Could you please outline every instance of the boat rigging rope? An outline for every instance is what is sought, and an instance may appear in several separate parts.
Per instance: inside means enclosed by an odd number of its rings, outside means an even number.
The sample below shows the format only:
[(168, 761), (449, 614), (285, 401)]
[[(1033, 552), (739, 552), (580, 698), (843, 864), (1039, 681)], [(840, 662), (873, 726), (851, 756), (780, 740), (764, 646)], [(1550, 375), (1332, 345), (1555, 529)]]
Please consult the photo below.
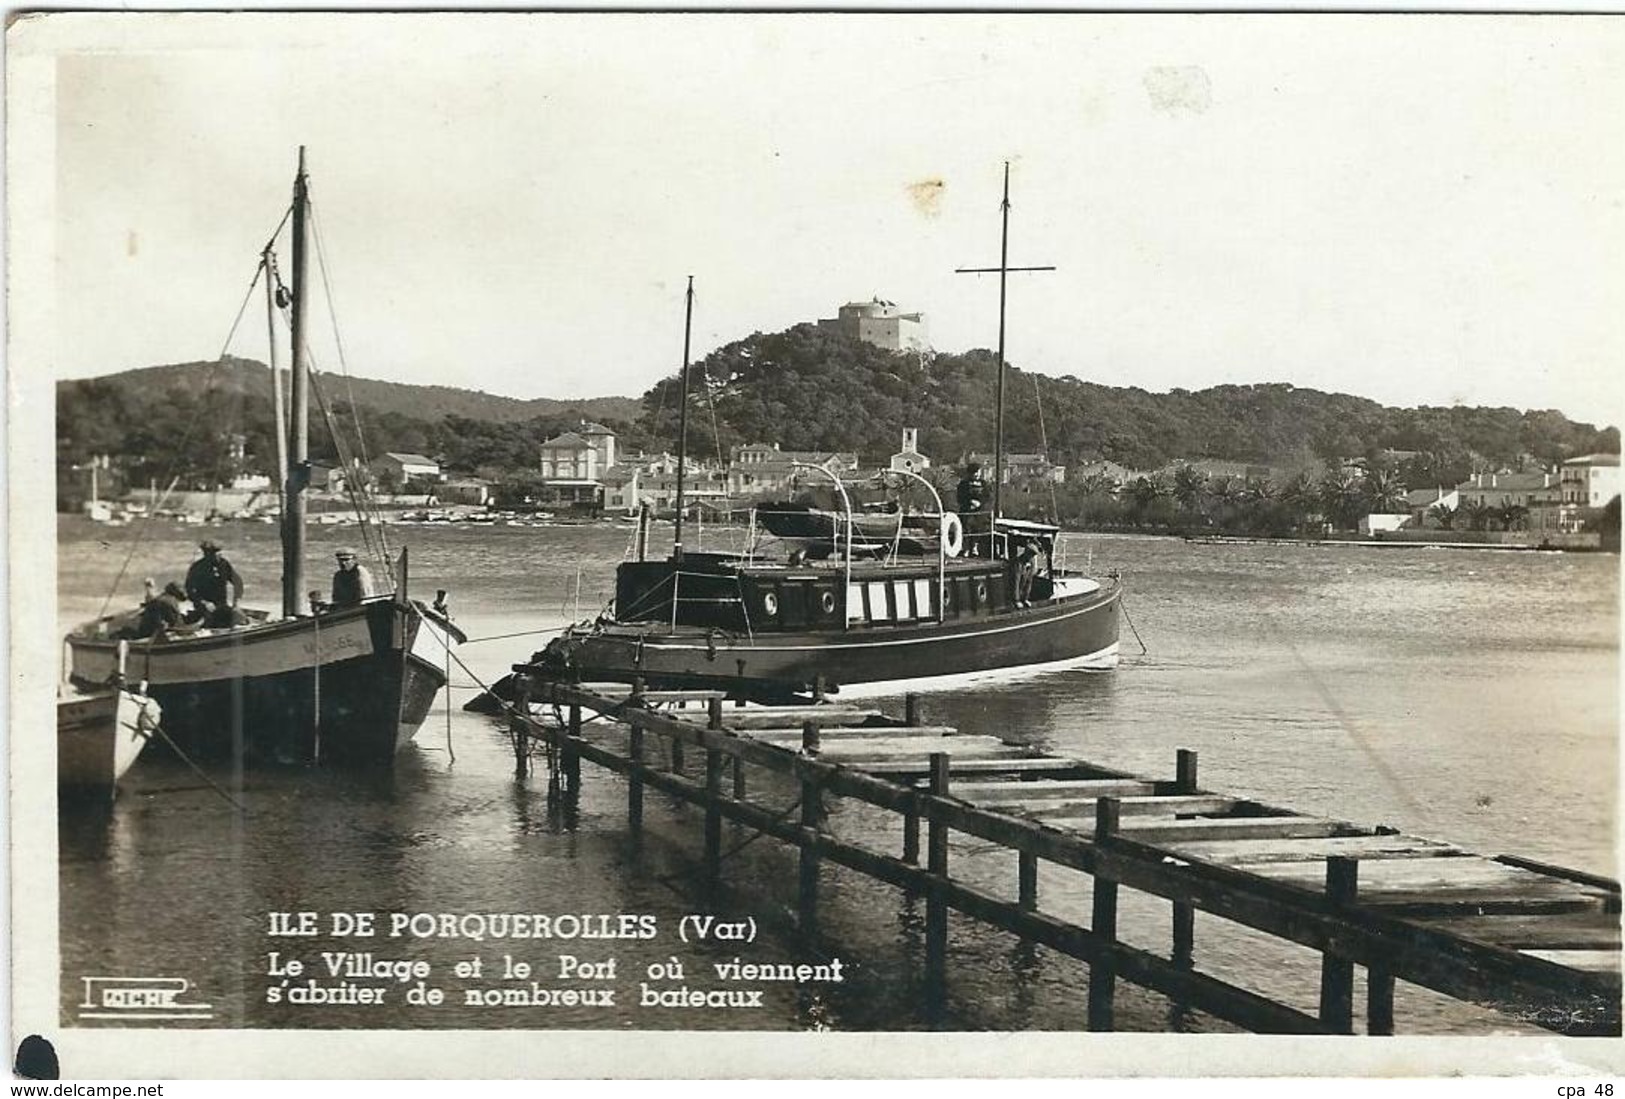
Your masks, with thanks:
[[(353, 393), (353, 383), (349, 372), (333, 297), (332, 280), (327, 266), (320, 221), (315, 204), (311, 202), (309, 206), (317, 256), (341, 371), (344, 378), (362, 466), (367, 467), (371, 465), (362, 422)], [(379, 538), (386, 567), (390, 568), (390, 576), (393, 584), (392, 557), (388, 543), (387, 532), (379, 518)], [(370, 510), (377, 519), (377, 509), (374, 503)]]
[[(167, 471), (174, 474), (162, 497), (151, 500), (147, 517), (137, 528), (128, 551), (109, 589), (97, 614), (98, 619), (104, 616), (128, 570), (133, 557), (144, 541), (161, 503), (166, 501), (181, 477), (173, 468), (188, 451), (194, 433), (206, 418), (199, 416), (191, 419), (174, 453), (178, 456)], [(262, 257), (256, 264), (255, 271), (216, 360), (207, 366), (200, 392), (208, 394), (215, 385), (217, 368), (224, 362), (265, 268)], [(284, 213), (283, 221), (287, 221), (288, 213)]]
[[(1041, 435), (1041, 444), (1043, 448), (1045, 461), (1047, 464), (1049, 454), (1042, 404), (1042, 397), (1036, 372), (1033, 376), (1035, 392), (1035, 398)], [(1054, 477), (1045, 474), (1049, 489), (1051, 508), (1051, 520), (1056, 523), (1060, 522), (1059, 511), (1056, 497)]]
[[(366, 486), (358, 483), (358, 478), (348, 475), (344, 477), (345, 490), (353, 510), (361, 521), (361, 537), (370, 557), (381, 566), (392, 589), (396, 582), (394, 564), (382, 523), (376, 520), (377, 509)], [(307, 341), (305, 349), (311, 387), (339, 459), (347, 470), (352, 466), (351, 458), (322, 385), (312, 351)], [(285, 307), (282, 311), (284, 322), (291, 328), (291, 317)], [(285, 291), (279, 277), (277, 287)]]

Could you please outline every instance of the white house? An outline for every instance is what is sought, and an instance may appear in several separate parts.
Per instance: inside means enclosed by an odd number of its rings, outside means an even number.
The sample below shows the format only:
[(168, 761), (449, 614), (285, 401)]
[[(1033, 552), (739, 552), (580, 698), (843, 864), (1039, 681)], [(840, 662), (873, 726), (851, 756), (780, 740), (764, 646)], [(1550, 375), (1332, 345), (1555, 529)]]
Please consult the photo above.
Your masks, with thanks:
[(392, 480), (397, 488), (403, 488), (411, 482), (438, 481), (442, 475), (439, 463), (427, 457), (412, 453), (386, 452), (372, 462), (372, 468), (381, 480)]

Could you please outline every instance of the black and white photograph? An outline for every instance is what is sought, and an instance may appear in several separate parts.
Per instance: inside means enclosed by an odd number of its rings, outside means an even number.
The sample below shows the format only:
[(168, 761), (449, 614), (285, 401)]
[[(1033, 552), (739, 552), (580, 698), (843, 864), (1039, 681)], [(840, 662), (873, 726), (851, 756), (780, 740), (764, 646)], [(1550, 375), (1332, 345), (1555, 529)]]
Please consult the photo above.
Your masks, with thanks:
[(85, 1079), (1145, 1075), (1617, 1075), (1621, 1065), (1619, 433), (1625, 411), (1625, 23), (1587, 14), (472, 12), (14, 14), (7, 27), (10, 1045), (20, 1075)]

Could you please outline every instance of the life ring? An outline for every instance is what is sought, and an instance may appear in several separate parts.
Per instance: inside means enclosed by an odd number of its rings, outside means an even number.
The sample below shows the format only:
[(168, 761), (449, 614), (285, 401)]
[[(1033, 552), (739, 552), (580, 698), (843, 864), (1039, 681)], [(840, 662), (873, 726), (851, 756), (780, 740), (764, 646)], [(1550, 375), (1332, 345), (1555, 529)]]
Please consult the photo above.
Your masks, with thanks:
[(951, 558), (959, 557), (964, 547), (964, 527), (959, 515), (952, 513), (946, 513), (941, 516), (940, 533), (944, 555)]

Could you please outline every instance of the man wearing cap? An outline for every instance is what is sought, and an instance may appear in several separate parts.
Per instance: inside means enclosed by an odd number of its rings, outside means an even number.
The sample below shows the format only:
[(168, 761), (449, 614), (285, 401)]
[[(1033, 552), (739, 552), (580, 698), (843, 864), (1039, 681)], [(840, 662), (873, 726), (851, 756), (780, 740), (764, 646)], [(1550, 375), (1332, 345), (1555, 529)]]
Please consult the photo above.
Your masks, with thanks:
[(206, 539), (199, 544), (204, 556), (190, 565), (185, 582), (185, 593), (203, 615), (203, 625), (212, 628), (229, 627), (243, 623), (246, 619), (237, 608), (244, 586), (240, 575), (220, 551), (221, 547), (211, 539)]
[(179, 628), (184, 623), (185, 613), (182, 605), (186, 598), (186, 591), (178, 584), (172, 581), (166, 584), (162, 592), (144, 604), (139, 619), (135, 624), (120, 631), (115, 636), (127, 639), (143, 639), (160, 637), (165, 633)]
[(337, 607), (356, 604), (376, 594), (373, 579), (366, 567), (358, 562), (354, 550), (347, 547), (336, 550), (335, 555), (338, 566), (333, 578), (331, 606)]

